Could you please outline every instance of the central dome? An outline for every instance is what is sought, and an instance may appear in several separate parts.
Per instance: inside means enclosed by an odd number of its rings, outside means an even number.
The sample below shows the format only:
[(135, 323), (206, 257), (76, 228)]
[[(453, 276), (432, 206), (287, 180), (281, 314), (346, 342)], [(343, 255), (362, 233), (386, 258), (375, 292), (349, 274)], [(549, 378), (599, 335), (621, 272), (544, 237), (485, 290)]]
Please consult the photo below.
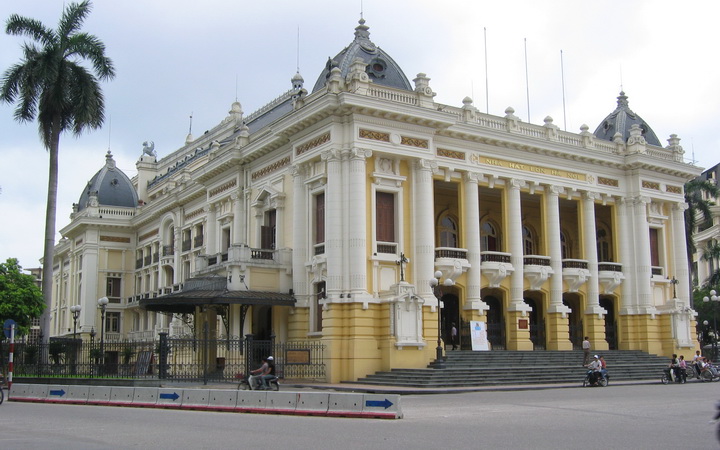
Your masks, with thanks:
[(93, 201), (97, 201), (97, 206), (137, 207), (138, 199), (136, 191), (129, 178), (119, 169), (118, 169), (110, 151), (108, 151), (106, 157), (106, 162), (104, 167), (96, 173), (93, 177), (87, 184), (80, 197), (77, 207), (78, 211), (83, 209), (92, 204)]
[(412, 91), (411, 85), (402, 70), (391, 57), (369, 39), (369, 27), (365, 25), (365, 19), (360, 19), (359, 24), (355, 29), (355, 38), (352, 43), (333, 58), (329, 58), (325, 68), (317, 79), (312, 92), (316, 92), (325, 86), (331, 70), (335, 67), (339, 68), (343, 78), (347, 77), (351, 65), (355, 59), (360, 58), (367, 64), (366, 71), (373, 83), (384, 86)]

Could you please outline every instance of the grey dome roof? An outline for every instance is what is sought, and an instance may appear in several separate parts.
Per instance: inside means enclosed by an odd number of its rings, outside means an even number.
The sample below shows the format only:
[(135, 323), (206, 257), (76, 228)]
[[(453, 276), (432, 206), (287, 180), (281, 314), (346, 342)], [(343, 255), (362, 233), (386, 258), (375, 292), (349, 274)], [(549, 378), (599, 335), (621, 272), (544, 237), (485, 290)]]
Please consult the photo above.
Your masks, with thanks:
[(352, 43), (333, 58), (329, 58), (325, 68), (319, 76), (313, 88), (314, 93), (325, 86), (331, 70), (334, 66), (340, 68), (342, 77), (345, 78), (348, 74), (351, 65), (356, 58), (362, 59), (367, 65), (366, 71), (373, 83), (384, 86), (407, 90), (413, 90), (406, 76), (396, 62), (385, 52), (374, 44), (369, 38), (369, 27), (365, 25), (365, 19), (360, 19), (359, 24), (355, 29), (355, 38)]
[(110, 151), (108, 151), (106, 157), (106, 162), (104, 167), (93, 176), (86, 186), (80, 197), (77, 207), (78, 211), (87, 207), (90, 201), (91, 196), (97, 196), (98, 205), (107, 206), (132, 207), (136, 207), (138, 203), (138, 198), (137, 193), (129, 178), (119, 169), (118, 169)]
[(617, 98), (617, 106), (615, 110), (602, 121), (595, 131), (594, 134), (597, 138), (613, 142), (615, 133), (621, 133), (623, 142), (627, 142), (630, 135), (630, 129), (634, 124), (638, 124), (642, 130), (642, 134), (648, 144), (658, 146), (662, 146), (654, 132), (646, 122), (629, 108), (628, 98), (622, 90)]

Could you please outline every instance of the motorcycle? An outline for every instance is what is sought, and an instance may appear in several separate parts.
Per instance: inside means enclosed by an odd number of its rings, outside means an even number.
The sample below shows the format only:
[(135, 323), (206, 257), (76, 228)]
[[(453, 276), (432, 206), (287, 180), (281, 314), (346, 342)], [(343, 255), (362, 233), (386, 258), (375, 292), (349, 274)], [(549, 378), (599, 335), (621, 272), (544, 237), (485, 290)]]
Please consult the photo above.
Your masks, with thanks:
[(601, 372), (599, 376), (592, 383), (591, 379), (594, 375), (592, 370), (588, 370), (585, 378), (583, 381), (583, 387), (590, 386), (599, 386), (604, 387), (609, 384), (609, 374)]
[[(263, 390), (262, 386), (262, 382), (259, 376), (254, 376), (252, 375), (248, 376), (244, 374), (239, 374), (235, 376), (240, 380), (238, 386), (238, 391), (241, 387), (244, 390)], [(266, 380), (268, 387), (266, 390), (279, 391), (279, 380), (277, 376), (273, 376), (273, 378)]]

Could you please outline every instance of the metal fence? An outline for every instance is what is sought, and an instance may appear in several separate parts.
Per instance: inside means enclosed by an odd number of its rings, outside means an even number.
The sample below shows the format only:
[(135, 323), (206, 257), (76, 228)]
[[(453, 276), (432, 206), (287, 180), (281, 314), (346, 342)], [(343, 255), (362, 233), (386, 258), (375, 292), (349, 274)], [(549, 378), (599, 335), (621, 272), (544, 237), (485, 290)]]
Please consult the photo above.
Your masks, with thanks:
[[(84, 378), (143, 379), (214, 382), (235, 382), (239, 376), (261, 365), (262, 358), (273, 355), (276, 366), (276, 371), (281, 378), (294, 378), (320, 380), (325, 379), (324, 344), (318, 341), (297, 341), (277, 342), (273, 340), (256, 340), (250, 335), (243, 338), (203, 339), (192, 336), (182, 337), (170, 337), (165, 333), (160, 333), (157, 340), (142, 342), (134, 341), (90, 342), (77, 339), (56, 339), (47, 344), (16, 343), (14, 354), (14, 377), (61, 377)], [(0, 363), (7, 362), (9, 346), (5, 342), (0, 349)]]

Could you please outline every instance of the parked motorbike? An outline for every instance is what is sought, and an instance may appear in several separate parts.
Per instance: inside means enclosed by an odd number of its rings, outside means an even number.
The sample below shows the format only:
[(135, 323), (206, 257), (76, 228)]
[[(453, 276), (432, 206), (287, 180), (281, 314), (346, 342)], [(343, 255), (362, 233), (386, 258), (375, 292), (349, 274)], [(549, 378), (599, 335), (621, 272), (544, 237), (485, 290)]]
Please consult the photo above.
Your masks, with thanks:
[[(254, 375), (247, 376), (244, 374), (239, 374), (235, 377), (239, 379), (238, 389), (242, 388), (244, 390), (262, 390), (262, 382), (259, 376), (252, 376)], [(274, 376), (273, 378), (267, 380), (268, 388), (267, 390), (279, 391), (279, 381), (278, 377)]]
[(591, 382), (591, 378), (593, 377), (593, 370), (588, 370), (585, 377), (583, 381), (583, 387), (590, 386), (599, 386), (604, 387), (609, 384), (609, 374), (606, 373), (604, 374), (601, 373), (595, 381), (596, 382)]

